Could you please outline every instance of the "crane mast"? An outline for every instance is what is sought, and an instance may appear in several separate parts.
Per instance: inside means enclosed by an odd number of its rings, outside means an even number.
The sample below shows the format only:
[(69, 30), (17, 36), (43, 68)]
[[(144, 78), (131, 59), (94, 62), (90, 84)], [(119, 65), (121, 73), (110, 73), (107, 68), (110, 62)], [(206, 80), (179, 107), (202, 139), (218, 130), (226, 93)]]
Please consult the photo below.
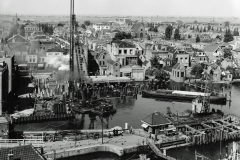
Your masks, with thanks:
[(74, 0), (71, 0), (70, 3), (70, 57), (69, 64), (70, 68), (69, 77), (69, 98), (71, 99), (73, 98), (74, 88), (74, 53), (75, 49), (74, 51), (75, 46), (74, 37), (75, 27), (76, 17), (74, 13)]

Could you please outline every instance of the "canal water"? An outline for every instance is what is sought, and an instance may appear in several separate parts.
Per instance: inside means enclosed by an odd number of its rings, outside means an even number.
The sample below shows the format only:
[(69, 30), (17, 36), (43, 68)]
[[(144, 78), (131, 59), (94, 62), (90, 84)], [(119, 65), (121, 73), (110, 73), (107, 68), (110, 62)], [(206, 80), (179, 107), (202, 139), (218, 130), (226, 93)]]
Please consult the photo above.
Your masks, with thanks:
[[(178, 112), (180, 114), (184, 111), (191, 108), (191, 103), (176, 102), (168, 101), (161, 101), (153, 99), (142, 98), (141, 95), (138, 95), (137, 99), (129, 97), (126, 98), (126, 100), (113, 100), (113, 105), (118, 110), (116, 114), (104, 119), (104, 128), (111, 128), (117, 126), (124, 127), (125, 123), (134, 128), (141, 128), (141, 120), (147, 116), (155, 111), (165, 113), (168, 106), (171, 110), (174, 113)], [(102, 128), (101, 121), (97, 116), (97, 120), (91, 121), (87, 114), (84, 119), (85, 120), (81, 120), (82, 115), (78, 115), (78, 118), (76, 122), (72, 123), (65, 121), (59, 121), (39, 123), (20, 125), (15, 126), (15, 130), (30, 131), (34, 130), (36, 131), (57, 130), (80, 129), (89, 129), (93, 128), (98, 129)], [(194, 154), (195, 150), (196, 150), (207, 157), (214, 159), (219, 158), (220, 143), (215, 143), (215, 144), (205, 145), (194, 147), (187, 147), (168, 150), (167, 154), (177, 157), (184, 160), (190, 159), (194, 159)], [(211, 104), (211, 108), (222, 110), (226, 114), (235, 114), (240, 116), (240, 82), (239, 84), (227, 85), (222, 84), (214, 86), (218, 90), (222, 90), (224, 87), (224, 92), (229, 93), (231, 90), (231, 102), (228, 101), (226, 105), (215, 105)], [(89, 155), (91, 156), (95, 155), (95, 158), (86, 158), (89, 159), (104, 159), (104, 154), (106, 160), (110, 158), (111, 159), (122, 159), (117, 156), (112, 154), (106, 153), (97, 153)], [(172, 83), (165, 87), (169, 89), (180, 90), (189, 90), (194, 91), (195, 89), (184, 86), (184, 84), (176, 83)], [(225, 151), (225, 147), (228, 143), (223, 141), (223, 151)], [(114, 158), (110, 157), (114, 155)]]

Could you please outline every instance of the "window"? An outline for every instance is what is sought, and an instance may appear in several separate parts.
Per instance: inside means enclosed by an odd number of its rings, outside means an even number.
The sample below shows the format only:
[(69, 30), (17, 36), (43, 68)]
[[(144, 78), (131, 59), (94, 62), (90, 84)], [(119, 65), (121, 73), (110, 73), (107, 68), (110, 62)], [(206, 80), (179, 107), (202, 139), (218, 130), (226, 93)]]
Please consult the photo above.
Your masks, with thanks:
[(181, 72), (181, 77), (184, 77), (184, 72)]
[(177, 77), (179, 77), (179, 72), (177, 72)]
[(35, 62), (35, 58), (33, 58), (33, 62)]
[(186, 60), (189, 58), (185, 57), (185, 61)]
[(101, 61), (99, 61), (100, 66), (101, 65)]
[(124, 53), (125, 54), (127, 54), (127, 50), (125, 48)]
[(122, 52), (122, 50), (119, 50), (119, 54), (123, 53)]
[(140, 30), (143, 31), (143, 29)]
[(105, 65), (105, 61), (103, 61), (103, 65)]
[(105, 59), (105, 55), (104, 54), (102, 59)]
[(130, 49), (130, 54), (132, 54), (132, 49)]
[(29, 62), (32, 62), (32, 58), (29, 58)]
[(115, 71), (118, 72), (118, 70)]

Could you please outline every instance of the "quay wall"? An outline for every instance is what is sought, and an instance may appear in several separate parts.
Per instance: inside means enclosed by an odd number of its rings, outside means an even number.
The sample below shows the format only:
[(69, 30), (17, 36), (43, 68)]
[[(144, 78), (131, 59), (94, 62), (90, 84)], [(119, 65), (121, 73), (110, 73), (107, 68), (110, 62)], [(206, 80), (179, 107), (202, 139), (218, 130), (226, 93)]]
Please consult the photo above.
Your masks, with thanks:
[(85, 147), (74, 148), (61, 151), (51, 152), (53, 153), (48, 153), (44, 155), (47, 158), (54, 158), (52, 159), (63, 158), (73, 156), (81, 155), (96, 152), (111, 152), (116, 154), (119, 156), (123, 156), (124, 154), (136, 152), (138, 151), (138, 147), (140, 146), (135, 145), (131, 146), (127, 146), (121, 147), (113, 145), (107, 144), (103, 144), (105, 145), (97, 145)]

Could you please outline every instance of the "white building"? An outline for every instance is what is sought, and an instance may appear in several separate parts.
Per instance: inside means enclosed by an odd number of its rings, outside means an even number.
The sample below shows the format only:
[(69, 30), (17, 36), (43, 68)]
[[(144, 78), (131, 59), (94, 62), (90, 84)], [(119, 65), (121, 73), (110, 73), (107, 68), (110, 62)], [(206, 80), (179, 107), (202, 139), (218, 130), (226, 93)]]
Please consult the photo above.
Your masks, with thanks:
[(98, 24), (93, 24), (93, 29), (94, 27), (95, 31), (101, 31), (103, 29), (110, 29), (110, 27), (111, 29), (110, 24), (106, 23), (96, 23)]

